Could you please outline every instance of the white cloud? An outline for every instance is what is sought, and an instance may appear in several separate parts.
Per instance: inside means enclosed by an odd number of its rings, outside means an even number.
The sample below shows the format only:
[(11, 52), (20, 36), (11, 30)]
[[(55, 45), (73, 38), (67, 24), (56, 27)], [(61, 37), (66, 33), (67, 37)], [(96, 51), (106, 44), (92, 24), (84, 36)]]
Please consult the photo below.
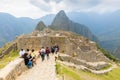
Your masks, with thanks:
[(43, 0), (48, 3), (50, 2), (54, 2), (58, 3), (62, 1), (63, 0)]
[(120, 10), (120, 6), (119, 3), (120, 5), (120, 0), (102, 0), (101, 4), (97, 5), (93, 7), (89, 8), (89, 11), (101, 13), (105, 13), (108, 12), (106, 13), (113, 12), (119, 10)]
[(41, 10), (37, 7), (35, 6), (30, 3), (30, 0), (1, 0), (0, 5), (0, 12), (4, 12), (9, 13), (17, 17), (28, 17), (37, 18), (42, 16), (46, 14), (45, 12)]
[(35, 6), (39, 8), (44, 11), (51, 11), (52, 7), (42, 0), (41, 1), (39, 0), (31, 0), (30, 3)]
[(0, 3), (0, 12), (4, 12), (9, 13), (15, 16), (20, 17), (28, 17), (37, 18), (47, 14), (54, 13), (55, 13), (61, 10), (65, 10), (66, 12), (71, 11), (80, 11), (78, 12), (83, 11), (85, 12), (90, 11), (100, 13), (110, 12), (115, 11), (120, 9), (120, 0), (1, 0)]

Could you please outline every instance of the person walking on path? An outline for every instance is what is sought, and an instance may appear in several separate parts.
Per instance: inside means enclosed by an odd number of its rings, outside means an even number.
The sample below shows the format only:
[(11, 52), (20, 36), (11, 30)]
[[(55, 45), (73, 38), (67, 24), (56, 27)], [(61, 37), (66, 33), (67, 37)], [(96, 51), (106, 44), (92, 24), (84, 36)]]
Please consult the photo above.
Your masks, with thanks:
[(55, 51), (56, 55), (58, 51), (59, 53), (59, 46), (57, 44), (55, 47)]
[(43, 62), (45, 58), (45, 54), (46, 50), (43, 48), (45, 47), (42, 47), (39, 53), (40, 53), (42, 60)]
[(54, 46), (51, 46), (51, 53), (54, 54), (55, 50)]
[(46, 47), (46, 51), (47, 59), (49, 59), (50, 50), (49, 47)]

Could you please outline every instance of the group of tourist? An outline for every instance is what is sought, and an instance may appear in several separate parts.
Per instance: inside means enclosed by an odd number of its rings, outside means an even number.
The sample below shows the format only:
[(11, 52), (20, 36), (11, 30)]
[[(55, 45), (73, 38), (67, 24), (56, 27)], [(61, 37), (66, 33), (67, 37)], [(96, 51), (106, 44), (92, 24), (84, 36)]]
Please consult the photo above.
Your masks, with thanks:
[[(34, 49), (31, 50), (31, 51), (28, 49), (25, 50), (21, 49), (19, 53), (20, 57), (23, 58), (24, 58), (25, 65), (26, 65), (30, 68), (34, 66), (36, 64), (36, 60), (37, 56), (34, 51)], [(45, 59), (45, 55), (47, 57), (47, 61), (49, 59), (49, 55), (50, 53), (55, 54), (53, 53), (57, 54), (59, 50), (59, 46), (57, 45), (55, 46), (50, 47), (52, 48), (46, 47), (47, 48), (42, 47), (39, 51), (39, 55), (41, 56), (42, 61), (46, 60)], [(56, 56), (55, 59), (56, 61)]]
[(19, 53), (20, 57), (23, 58), (24, 58), (25, 65), (26, 65), (30, 68), (34, 66), (35, 63), (36, 65), (36, 54), (34, 53), (34, 49), (31, 50), (31, 51), (28, 49), (26, 49), (26, 51), (22, 49), (21, 49)]

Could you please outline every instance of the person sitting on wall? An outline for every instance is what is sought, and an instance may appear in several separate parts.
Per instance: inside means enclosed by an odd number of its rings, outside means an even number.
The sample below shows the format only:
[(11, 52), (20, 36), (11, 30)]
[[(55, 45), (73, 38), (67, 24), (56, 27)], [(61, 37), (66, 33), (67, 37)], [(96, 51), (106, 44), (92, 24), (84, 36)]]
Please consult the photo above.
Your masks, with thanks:
[(23, 57), (24, 59), (25, 65), (29, 67), (27, 68), (31, 68), (33, 63), (32, 64), (31, 58), (30, 58), (28, 53), (26, 53), (28, 52), (24, 53)]
[(23, 56), (25, 52), (22, 48), (19, 52), (20, 57), (24, 57)]
[(32, 49), (31, 54), (31, 58), (32, 56), (31, 60), (33, 63), (33, 67), (35, 63), (36, 65), (36, 55), (34, 51), (34, 49)]

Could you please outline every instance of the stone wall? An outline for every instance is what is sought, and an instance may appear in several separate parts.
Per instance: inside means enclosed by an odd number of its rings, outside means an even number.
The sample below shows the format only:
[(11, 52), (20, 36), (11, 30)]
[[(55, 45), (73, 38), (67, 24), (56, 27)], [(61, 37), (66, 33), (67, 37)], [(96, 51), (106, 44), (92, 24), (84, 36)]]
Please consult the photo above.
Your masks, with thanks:
[(2, 56), (3, 58), (5, 54), (9, 54), (12, 50), (17, 50), (17, 43), (15, 42), (11, 45), (5, 50), (1, 53), (0, 58), (1, 60)]
[(24, 50), (29, 49), (31, 50), (32, 49), (38, 50), (42, 47), (50, 47), (56, 45), (56, 44), (59, 45), (60, 49), (60, 52), (66, 51), (66, 37), (61, 37), (63, 36), (58, 37), (52, 36), (44, 36), (40, 37), (36, 36), (31, 37), (33, 36), (29, 36), (27, 37), (23, 37), (19, 38), (17, 43), (18, 49), (18, 50), (22, 49), (26, 49)]
[(76, 64), (77, 65), (84, 65), (84, 66), (93, 70), (100, 70), (105, 67), (110, 65), (108, 63), (103, 61), (101, 62), (88, 62), (84, 60), (81, 60), (77, 58), (75, 58), (65, 54), (60, 54), (59, 57), (60, 60), (63, 61), (64, 61)]
[(76, 58), (84, 60), (91, 62), (104, 61), (109, 61), (101, 52), (97, 51), (96, 44), (92, 42), (86, 43), (85, 42), (85, 41), (79, 38), (71, 38), (63, 36), (52, 36), (48, 35), (50, 36), (24, 36), (19, 38), (17, 44), (18, 50), (23, 49), (31, 49), (29, 50), (33, 49), (38, 50), (42, 47), (50, 47), (56, 45), (56, 44), (59, 45), (60, 49), (60, 53), (61, 53), (65, 52), (64, 53), (69, 55), (72, 56), (76, 55)]
[(25, 61), (21, 58), (18, 58), (8, 64), (6, 67), (1, 70), (0, 71), (0, 80), (15, 80), (15, 78), (21, 74), (23, 72), (28, 69), (25, 65), (24, 62)]

